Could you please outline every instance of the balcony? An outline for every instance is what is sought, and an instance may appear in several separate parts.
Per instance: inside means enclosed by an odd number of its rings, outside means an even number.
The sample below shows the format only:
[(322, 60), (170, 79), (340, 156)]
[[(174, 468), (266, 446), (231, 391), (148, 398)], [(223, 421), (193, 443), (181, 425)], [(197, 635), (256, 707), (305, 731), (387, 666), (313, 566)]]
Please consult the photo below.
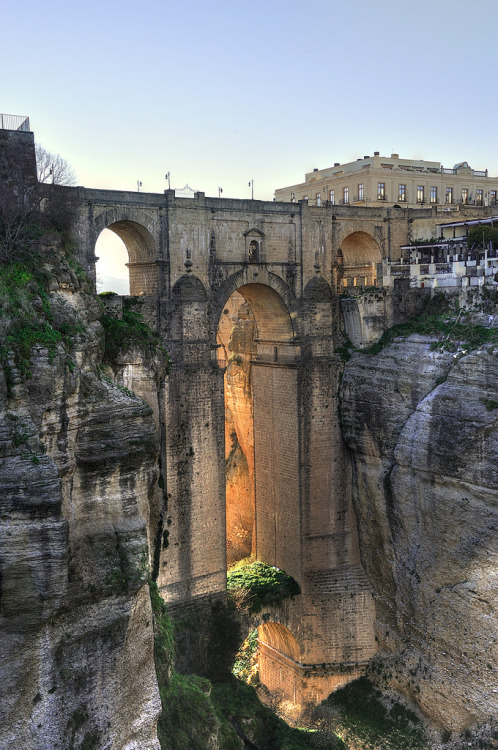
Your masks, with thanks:
[(0, 129), (5, 130), (12, 130), (19, 131), (30, 132), (30, 128), (29, 117), (16, 115), (4, 114), (0, 114)]

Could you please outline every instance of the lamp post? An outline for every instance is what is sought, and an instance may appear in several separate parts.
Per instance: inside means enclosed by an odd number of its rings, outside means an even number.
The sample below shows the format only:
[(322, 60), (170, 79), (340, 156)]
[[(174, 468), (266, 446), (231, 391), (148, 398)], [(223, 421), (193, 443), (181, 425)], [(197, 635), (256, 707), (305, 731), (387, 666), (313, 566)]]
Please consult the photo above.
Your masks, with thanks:
[(140, 192), (140, 188), (142, 185), (142, 181), (138, 180), (137, 181), (137, 192)]
[(165, 179), (167, 179), (168, 183), (168, 190), (170, 190), (170, 171), (168, 171), (165, 175)]
[(253, 201), (254, 197), (254, 179), (250, 180), (252, 181), (249, 181), (248, 186), (251, 187), (251, 198)]

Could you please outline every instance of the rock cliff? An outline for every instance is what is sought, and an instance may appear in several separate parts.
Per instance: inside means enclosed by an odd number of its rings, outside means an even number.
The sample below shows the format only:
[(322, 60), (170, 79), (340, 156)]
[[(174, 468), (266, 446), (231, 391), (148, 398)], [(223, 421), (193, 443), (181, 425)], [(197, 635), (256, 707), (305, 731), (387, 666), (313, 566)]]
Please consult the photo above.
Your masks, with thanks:
[(160, 704), (153, 657), (153, 627), (148, 585), (149, 547), (146, 530), (150, 507), (157, 506), (158, 438), (151, 407), (124, 387), (117, 386), (99, 370), (103, 349), (103, 330), (97, 319), (100, 311), (96, 297), (85, 293), (74, 271), (59, 257), (57, 269), (48, 268), (50, 293), (33, 300), (56, 330), (73, 330), (72, 340), (46, 346), (42, 343), (31, 348), (28, 378), (14, 355), (3, 350), (4, 367), (0, 369), (0, 500), (2, 523), (0, 530), (0, 626), (2, 649), (0, 668), (0, 749), (50, 750), (75, 747), (158, 750), (156, 727)]
[(375, 356), (355, 353), (345, 367), (341, 391), (343, 434), (352, 454), (354, 499), (358, 520), (363, 563), (375, 590), (379, 654), (373, 668), (381, 685), (402, 691), (439, 725), (457, 731), (489, 722), (497, 714), (498, 690), (496, 609), (498, 589), (497, 501), (498, 473), (498, 346), (488, 345), (471, 352), (435, 350), (430, 337), (415, 334), (404, 340), (397, 340)]

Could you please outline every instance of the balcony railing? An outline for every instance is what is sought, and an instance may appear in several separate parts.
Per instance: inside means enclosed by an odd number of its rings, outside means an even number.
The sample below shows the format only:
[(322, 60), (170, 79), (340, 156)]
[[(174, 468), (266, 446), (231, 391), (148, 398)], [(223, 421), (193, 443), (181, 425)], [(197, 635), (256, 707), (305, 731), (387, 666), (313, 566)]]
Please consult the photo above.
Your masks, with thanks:
[(16, 115), (4, 114), (0, 113), (0, 129), (5, 130), (13, 130), (29, 132), (30, 128), (29, 117)]

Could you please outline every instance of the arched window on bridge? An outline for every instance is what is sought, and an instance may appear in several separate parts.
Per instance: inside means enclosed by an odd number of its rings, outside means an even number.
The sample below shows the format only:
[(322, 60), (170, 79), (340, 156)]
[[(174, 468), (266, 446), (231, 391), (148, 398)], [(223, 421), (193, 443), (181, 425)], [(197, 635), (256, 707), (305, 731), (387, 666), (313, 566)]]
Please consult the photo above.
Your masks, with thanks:
[(256, 240), (252, 240), (249, 245), (249, 258), (248, 256), (249, 263), (255, 263), (259, 262), (259, 244)]
[(130, 290), (129, 277), (129, 272), (126, 264), (128, 263), (128, 251), (122, 239), (117, 234), (105, 228), (100, 234), (96, 242), (95, 253), (99, 259), (96, 266), (97, 278), (97, 292), (114, 292), (121, 295), (128, 295)]

